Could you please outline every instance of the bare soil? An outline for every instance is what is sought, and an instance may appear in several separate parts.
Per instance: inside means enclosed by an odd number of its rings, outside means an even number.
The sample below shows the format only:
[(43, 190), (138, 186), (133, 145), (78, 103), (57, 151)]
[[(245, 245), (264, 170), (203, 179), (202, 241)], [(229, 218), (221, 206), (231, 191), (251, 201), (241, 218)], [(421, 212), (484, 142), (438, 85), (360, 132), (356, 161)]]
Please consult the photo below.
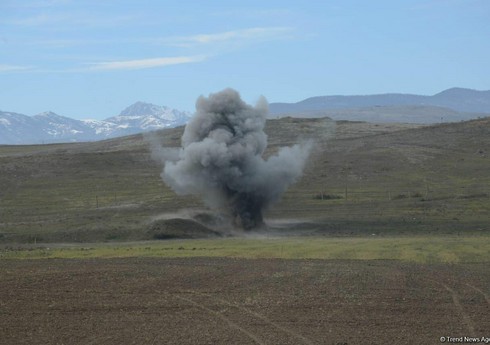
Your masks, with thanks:
[(490, 336), (490, 277), (487, 263), (456, 265), (434, 264), (426, 265), (388, 261), (349, 261), (205, 258), (169, 259), (144, 258), (140, 259), (52, 260), (0, 260), (0, 344), (440, 344), (440, 337)]

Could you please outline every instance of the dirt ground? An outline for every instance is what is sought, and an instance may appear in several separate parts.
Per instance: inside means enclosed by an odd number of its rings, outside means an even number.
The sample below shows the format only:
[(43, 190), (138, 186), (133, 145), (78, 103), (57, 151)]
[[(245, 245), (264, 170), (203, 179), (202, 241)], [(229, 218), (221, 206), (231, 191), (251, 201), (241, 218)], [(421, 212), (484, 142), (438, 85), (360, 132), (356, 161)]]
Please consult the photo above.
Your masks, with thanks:
[(487, 263), (456, 265), (435, 264), (425, 265), (390, 261), (288, 260), (269, 259), (259, 260), (216, 258), (160, 259), (146, 258), (142, 259), (52, 260), (0, 260), (0, 344), (440, 344), (440, 337), (490, 337), (490, 275)]

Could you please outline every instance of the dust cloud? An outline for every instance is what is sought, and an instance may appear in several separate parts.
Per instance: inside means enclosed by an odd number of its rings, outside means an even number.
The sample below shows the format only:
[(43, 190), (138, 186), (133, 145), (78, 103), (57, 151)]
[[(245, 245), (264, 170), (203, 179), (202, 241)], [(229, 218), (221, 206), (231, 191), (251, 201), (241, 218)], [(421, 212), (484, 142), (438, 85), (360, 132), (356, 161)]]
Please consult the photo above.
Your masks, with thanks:
[(165, 163), (161, 176), (165, 183), (180, 195), (199, 195), (208, 206), (219, 212), (231, 217), (234, 226), (247, 230), (265, 227), (263, 211), (279, 200), (282, 194), (301, 176), (312, 147), (311, 141), (280, 148), (276, 154), (264, 160), (263, 155), (267, 145), (267, 136), (264, 130), (268, 109), (268, 102), (262, 97), (254, 107), (247, 104), (240, 98), (239, 93), (232, 89), (226, 89), (208, 97), (200, 96), (196, 103), (196, 113), (186, 126), (181, 140), (182, 146), (177, 150), (161, 149), (165, 151), (155, 153), (155, 147), (153, 156)]

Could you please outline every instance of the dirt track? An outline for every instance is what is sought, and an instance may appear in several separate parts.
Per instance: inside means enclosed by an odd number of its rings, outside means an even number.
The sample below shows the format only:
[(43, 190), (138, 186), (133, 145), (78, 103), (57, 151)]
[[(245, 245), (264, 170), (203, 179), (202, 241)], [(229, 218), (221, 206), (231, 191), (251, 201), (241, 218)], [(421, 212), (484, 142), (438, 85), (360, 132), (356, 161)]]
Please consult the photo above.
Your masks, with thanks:
[(423, 265), (384, 261), (262, 260), (192, 258), (188, 259), (147, 259), (0, 261), (0, 344), (440, 344), (440, 336), (490, 336), (490, 277), (488, 264), (444, 265)]

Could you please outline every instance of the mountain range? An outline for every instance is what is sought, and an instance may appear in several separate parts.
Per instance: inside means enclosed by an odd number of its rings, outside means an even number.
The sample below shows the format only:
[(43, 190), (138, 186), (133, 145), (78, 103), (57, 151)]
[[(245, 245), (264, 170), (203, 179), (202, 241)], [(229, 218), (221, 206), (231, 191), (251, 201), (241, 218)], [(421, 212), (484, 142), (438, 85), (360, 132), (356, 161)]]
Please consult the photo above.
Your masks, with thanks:
[(269, 109), (271, 117), (279, 117), (287, 115), (294, 117), (322, 117), (327, 116), (337, 120), (349, 120), (375, 122), (394, 122), (423, 123), (452, 122), (477, 118), (490, 115), (490, 90), (483, 91), (461, 88), (451, 88), (431, 96), (394, 93), (371, 95), (343, 96), (323, 96), (313, 97), (294, 103), (271, 103)]
[[(329, 117), (335, 120), (345, 120), (387, 123), (392, 122), (417, 123), (424, 124), (443, 122), (453, 122), (490, 116), (490, 91), (482, 91), (460, 88), (451, 88), (431, 96), (395, 93), (358, 96), (321, 96), (308, 98), (296, 103), (271, 103), (269, 107), (270, 117)], [(119, 115), (110, 117), (104, 120), (77, 120), (62, 116), (49, 111), (33, 116), (29, 116), (12, 112), (0, 112), (0, 144), (33, 144), (67, 142), (94, 141), (184, 125), (191, 118), (191, 113), (148, 103), (138, 102), (123, 110)]]
[(0, 144), (32, 144), (66, 142), (93, 141), (117, 137), (165, 128), (175, 127), (185, 124), (191, 117), (191, 113), (143, 102), (138, 102), (123, 110), (119, 115), (102, 120), (78, 120), (59, 115), (50, 111), (31, 116), (10, 112), (0, 112)]

